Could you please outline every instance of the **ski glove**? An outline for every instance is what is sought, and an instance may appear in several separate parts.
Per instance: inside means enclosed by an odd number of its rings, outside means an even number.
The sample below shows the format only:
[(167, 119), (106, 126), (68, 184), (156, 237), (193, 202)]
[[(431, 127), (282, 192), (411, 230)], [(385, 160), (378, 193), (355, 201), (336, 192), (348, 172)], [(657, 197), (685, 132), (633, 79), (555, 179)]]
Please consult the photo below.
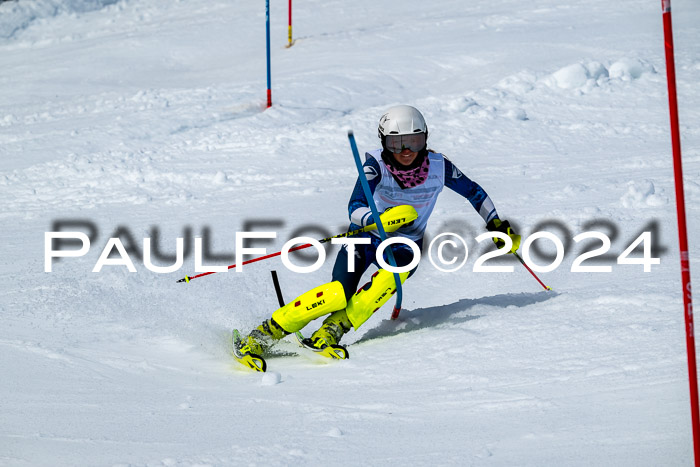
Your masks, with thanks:
[[(496, 231), (504, 233), (510, 237), (513, 245), (509, 253), (515, 253), (520, 246), (521, 236), (515, 233), (507, 220), (500, 221), (497, 217), (488, 222), (487, 227), (488, 231)], [(497, 237), (493, 237), (494, 242), (499, 250), (505, 246), (505, 241)]]
[[(418, 216), (416, 210), (410, 205), (401, 205), (388, 208), (380, 214), (380, 219), (386, 232), (393, 232), (404, 226), (411, 226)], [(367, 221), (367, 229), (376, 228), (373, 217), (371, 215)]]

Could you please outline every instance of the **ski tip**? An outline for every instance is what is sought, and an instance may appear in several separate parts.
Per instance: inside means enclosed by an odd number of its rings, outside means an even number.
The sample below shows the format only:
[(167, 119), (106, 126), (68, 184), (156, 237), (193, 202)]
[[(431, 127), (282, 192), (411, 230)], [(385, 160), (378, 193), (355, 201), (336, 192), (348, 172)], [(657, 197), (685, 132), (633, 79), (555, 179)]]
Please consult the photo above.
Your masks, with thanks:
[(331, 353), (331, 358), (340, 359), (349, 359), (349, 353), (346, 347), (338, 345), (334, 345), (333, 344), (332, 349), (329, 353)]
[(301, 347), (311, 351), (318, 355), (325, 357), (329, 359), (341, 360), (350, 358), (346, 347), (341, 345), (324, 345), (320, 348), (314, 346), (310, 338), (303, 338), (300, 333), (297, 333), (297, 338)]
[(348, 135), (348, 137), (354, 137), (354, 133), (352, 129), (348, 129), (347, 133)]
[(249, 354), (245, 362), (252, 370), (259, 372), (266, 372), (267, 368), (266, 361), (261, 357), (255, 354)]
[(245, 367), (256, 372), (260, 372), (265, 373), (267, 369), (267, 365), (265, 360), (261, 356), (254, 354), (246, 354), (240, 357), (235, 354), (233, 354), (238, 363), (239, 363)]

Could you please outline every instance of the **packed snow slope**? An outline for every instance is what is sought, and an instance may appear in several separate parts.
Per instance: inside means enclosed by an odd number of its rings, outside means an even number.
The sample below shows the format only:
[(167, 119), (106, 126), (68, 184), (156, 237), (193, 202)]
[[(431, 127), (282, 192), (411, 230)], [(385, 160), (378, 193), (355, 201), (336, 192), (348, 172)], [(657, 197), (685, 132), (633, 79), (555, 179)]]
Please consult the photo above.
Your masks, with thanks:
[[(0, 3), (0, 263), (2, 278), (0, 300), (0, 465), (8, 465), (558, 465), (689, 465), (693, 459), (661, 13), (659, 1), (556, 0), (465, 2), (303, 0), (294, 3), (294, 45), (287, 49), (287, 1), (271, 1), (273, 107), (265, 110), (265, 2), (210, 0), (20, 0)], [(276, 252), (286, 240), (301, 233), (321, 238), (347, 228), (346, 204), (357, 176), (345, 133), (352, 127), (362, 152), (377, 148), (376, 123), (384, 109), (402, 102), (422, 109), (430, 127), (430, 144), (486, 189), (500, 212), (526, 236), (546, 229), (569, 246), (561, 266), (539, 277), (554, 290), (548, 293), (511, 257), (512, 273), (473, 272), (474, 262), (487, 247), (473, 239), (485, 229), (479, 216), (463, 199), (446, 189), (429, 224), (430, 238), (447, 231), (463, 235), (471, 251), (464, 269), (450, 273), (438, 271), (426, 257), (404, 289), (404, 308), (398, 321), (389, 321), (389, 305), (346, 339), (351, 359), (324, 365), (301, 356), (272, 357), (266, 376), (245, 372), (227, 353), (230, 329), (250, 330), (278, 306), (269, 271), (276, 268), (287, 301), (329, 279), (336, 246), (318, 272), (293, 274), (277, 258), (246, 266), (241, 273), (220, 273), (181, 284), (175, 280), (194, 273), (193, 237), (206, 237), (208, 263), (232, 264), (237, 230), (276, 231), (277, 239), (250, 245)], [(673, 13), (691, 264), (697, 284), (700, 220), (700, 5), (690, 0), (675, 0)], [(79, 230), (92, 236), (90, 251), (82, 257), (54, 259), (45, 273), (45, 231)], [(570, 272), (576, 257), (601, 245), (600, 240), (573, 241), (574, 236), (594, 229), (609, 235), (612, 244), (603, 262), (612, 272)], [(616, 264), (616, 258), (644, 229), (651, 232), (659, 265)], [(158, 240), (159, 266), (172, 265), (178, 236), (190, 246), (181, 269), (162, 275), (147, 269), (142, 258), (144, 238)], [(92, 272), (110, 236), (122, 239), (137, 272), (115, 264)], [(280, 352), (296, 353), (295, 343), (284, 341)], [(552, 242), (539, 239), (540, 248), (553, 253)]]

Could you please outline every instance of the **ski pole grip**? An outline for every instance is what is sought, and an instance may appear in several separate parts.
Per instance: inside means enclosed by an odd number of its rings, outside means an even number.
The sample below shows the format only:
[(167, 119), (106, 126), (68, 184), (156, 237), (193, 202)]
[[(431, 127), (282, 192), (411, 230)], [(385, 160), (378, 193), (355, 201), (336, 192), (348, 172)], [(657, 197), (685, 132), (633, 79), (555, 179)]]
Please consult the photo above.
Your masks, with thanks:
[[(419, 217), (414, 207), (410, 205), (399, 205), (387, 209), (379, 216), (385, 232), (393, 232), (397, 230), (401, 227), (414, 221)], [(373, 230), (377, 228), (376, 222), (375, 224), (367, 225), (366, 230)]]

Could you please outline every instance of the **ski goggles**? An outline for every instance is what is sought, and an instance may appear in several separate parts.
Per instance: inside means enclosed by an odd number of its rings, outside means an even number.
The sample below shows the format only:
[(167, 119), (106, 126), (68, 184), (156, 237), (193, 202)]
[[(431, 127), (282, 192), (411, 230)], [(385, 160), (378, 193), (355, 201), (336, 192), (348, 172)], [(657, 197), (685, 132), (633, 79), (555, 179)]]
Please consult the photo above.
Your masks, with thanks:
[(416, 134), (398, 135), (387, 135), (385, 138), (385, 145), (387, 149), (396, 154), (401, 153), (404, 149), (408, 149), (413, 152), (417, 152), (424, 148), (426, 141), (426, 133), (414, 133)]

